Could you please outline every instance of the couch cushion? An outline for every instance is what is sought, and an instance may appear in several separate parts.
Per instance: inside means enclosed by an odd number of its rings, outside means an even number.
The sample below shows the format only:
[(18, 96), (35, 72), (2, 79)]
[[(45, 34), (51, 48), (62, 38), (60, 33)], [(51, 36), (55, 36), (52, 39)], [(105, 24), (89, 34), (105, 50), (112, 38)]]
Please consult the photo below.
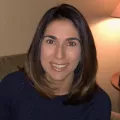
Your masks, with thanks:
[(9, 73), (11, 72), (15, 72), (14, 71), (18, 70), (19, 67), (23, 67), (24, 65), (25, 60), (26, 56), (26, 54), (18, 54), (20, 55), (16, 55), (6, 56), (0, 57), (0, 80)]

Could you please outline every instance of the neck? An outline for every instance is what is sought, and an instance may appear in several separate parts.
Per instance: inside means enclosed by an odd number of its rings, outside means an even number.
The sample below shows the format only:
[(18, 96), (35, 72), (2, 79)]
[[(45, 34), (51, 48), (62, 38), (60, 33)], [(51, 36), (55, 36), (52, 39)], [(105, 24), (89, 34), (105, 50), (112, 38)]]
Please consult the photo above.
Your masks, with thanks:
[(68, 75), (65, 79), (61, 80), (53, 80), (50, 76), (46, 75), (47, 80), (46, 81), (46, 82), (55, 95), (64, 95), (69, 93), (72, 85), (74, 75), (72, 74), (73, 75)]

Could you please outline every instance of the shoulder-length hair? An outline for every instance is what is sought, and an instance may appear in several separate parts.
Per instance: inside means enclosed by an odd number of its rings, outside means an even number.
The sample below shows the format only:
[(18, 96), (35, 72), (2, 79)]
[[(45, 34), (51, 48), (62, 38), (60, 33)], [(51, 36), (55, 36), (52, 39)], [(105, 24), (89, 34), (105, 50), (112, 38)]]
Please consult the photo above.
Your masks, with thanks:
[(60, 19), (67, 19), (72, 21), (74, 25), (77, 29), (79, 34), (81, 47), (82, 50), (81, 55), (81, 60), (74, 72), (74, 78), (71, 90), (70, 91), (68, 99), (65, 103), (66, 104), (78, 104), (83, 103), (87, 101), (89, 101), (93, 94), (97, 85), (96, 84), (96, 78), (97, 66), (96, 50), (93, 37), (90, 29), (85, 19), (81, 13), (74, 7), (70, 5), (66, 4), (61, 4), (61, 5), (54, 7), (48, 10), (42, 18), (38, 26), (32, 42), (27, 54), (27, 58), (25, 66), (25, 70), (27, 74), (34, 84), (34, 87), (39, 91), (40, 95), (51, 99), (51, 98), (55, 97), (53, 93), (48, 86), (45, 81), (45, 75), (44, 77), (45, 72), (42, 67), (41, 64), (40, 58), (41, 52), (41, 47), (42, 39), (44, 35), (44, 33), (49, 23), (55, 20)]

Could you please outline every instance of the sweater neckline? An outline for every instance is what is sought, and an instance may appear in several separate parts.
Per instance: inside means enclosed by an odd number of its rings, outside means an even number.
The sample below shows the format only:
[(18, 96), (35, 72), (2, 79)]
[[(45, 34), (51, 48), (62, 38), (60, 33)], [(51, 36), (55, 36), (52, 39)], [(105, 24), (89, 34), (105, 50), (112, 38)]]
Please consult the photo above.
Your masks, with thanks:
[(65, 95), (56, 95), (53, 99), (53, 100), (58, 101), (63, 101), (68, 99), (68, 94), (63, 94)]

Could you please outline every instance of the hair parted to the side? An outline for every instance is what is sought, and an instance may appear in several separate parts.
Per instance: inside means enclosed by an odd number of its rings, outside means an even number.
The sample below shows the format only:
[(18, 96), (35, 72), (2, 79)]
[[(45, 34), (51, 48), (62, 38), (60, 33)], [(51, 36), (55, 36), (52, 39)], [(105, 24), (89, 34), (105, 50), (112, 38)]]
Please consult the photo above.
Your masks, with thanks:
[(49, 87), (44, 80), (45, 79), (46, 79), (44, 75), (45, 74), (44, 70), (41, 65), (40, 57), (41, 53), (41, 47), (42, 39), (44, 35), (44, 33), (49, 23), (57, 19), (67, 19), (71, 20), (77, 29), (80, 37), (80, 42), (82, 51), (81, 54), (81, 60), (74, 72), (74, 79), (73, 83), (69, 96), (68, 100), (64, 103), (67, 104), (74, 104), (72, 105), (83, 103), (89, 101), (89, 100), (94, 92), (97, 85), (96, 84), (96, 74), (98, 65), (97, 62), (96, 54), (96, 50), (93, 37), (90, 29), (85, 19), (81, 13), (74, 7), (70, 5), (66, 4), (61, 4), (61, 5), (54, 7), (48, 10), (42, 18), (38, 26), (32, 42), (27, 54), (27, 58), (25, 66), (25, 71), (30, 78), (34, 84), (34, 87), (39, 91), (40, 95), (51, 99), (51, 98), (55, 97), (52, 91)]

